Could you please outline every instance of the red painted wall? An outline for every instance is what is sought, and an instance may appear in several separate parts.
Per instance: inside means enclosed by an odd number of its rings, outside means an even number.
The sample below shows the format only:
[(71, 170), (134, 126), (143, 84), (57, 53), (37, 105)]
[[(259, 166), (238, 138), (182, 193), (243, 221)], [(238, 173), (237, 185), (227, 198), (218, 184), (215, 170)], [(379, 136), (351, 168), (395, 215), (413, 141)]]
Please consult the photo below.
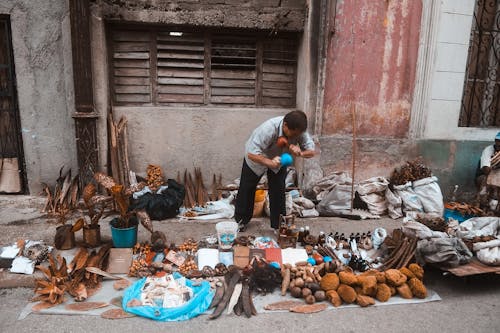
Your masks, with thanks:
[(336, 16), (329, 19), (336, 31), (330, 36), (327, 58), (324, 104), (322, 124), (322, 135), (350, 135), (352, 131), (352, 110), (354, 104), (356, 111), (357, 137), (406, 138), (408, 133), (412, 98), (414, 89), (422, 4), (420, 0), (337, 0)]

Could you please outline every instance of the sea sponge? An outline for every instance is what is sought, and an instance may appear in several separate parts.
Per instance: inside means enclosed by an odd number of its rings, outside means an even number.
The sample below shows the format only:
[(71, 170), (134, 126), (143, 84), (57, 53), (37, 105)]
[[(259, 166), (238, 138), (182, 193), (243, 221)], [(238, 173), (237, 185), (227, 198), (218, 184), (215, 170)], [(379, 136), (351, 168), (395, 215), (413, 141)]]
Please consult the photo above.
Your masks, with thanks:
[(427, 297), (427, 290), (423, 283), (419, 279), (415, 277), (416, 278), (411, 278), (408, 282), (408, 287), (409, 285), (411, 291), (415, 297), (423, 299)]
[(384, 283), (380, 283), (382, 284), (378, 284), (377, 289), (376, 295), (376, 299), (381, 302), (385, 302), (389, 300), (389, 299), (392, 295), (390, 287), (386, 284)]
[(371, 269), (364, 272), (357, 276), (375, 276), (377, 279), (377, 283), (386, 283), (386, 280), (384, 272), (381, 272), (377, 270)]
[(372, 297), (376, 295), (377, 289), (377, 280), (376, 276), (372, 275), (367, 275), (365, 276), (358, 276), (358, 282), (361, 286), (362, 288), (362, 292), (360, 292), (364, 295), (372, 296)]
[(397, 292), (396, 288), (397, 287), (389, 286), (391, 294), (391, 296), (393, 296), (397, 294)]
[(409, 299), (413, 298), (413, 295), (411, 290), (408, 284), (404, 283), (403, 284), (399, 286), (396, 288), (398, 293), (402, 298)]
[(415, 263), (413, 263), (408, 266), (409, 269), (415, 276), (417, 278), (420, 280), (423, 280), (424, 274), (424, 269), (419, 265)]
[(341, 299), (346, 303), (350, 304), (356, 301), (357, 295), (353, 287), (350, 286), (345, 284), (340, 284), (337, 290), (337, 292)]
[(320, 288), (326, 291), (333, 290), (337, 290), (338, 286), (339, 286), (340, 282), (338, 275), (335, 273), (326, 273), (322, 278), (320, 282)]
[(387, 279), (387, 284), (397, 287), (401, 285), (407, 281), (407, 277), (397, 269), (390, 269), (386, 271), (385, 270), (386, 281)]
[(340, 283), (351, 286), (353, 286), (358, 283), (358, 278), (352, 271), (346, 270), (344, 271), (339, 272), (339, 275)]
[(407, 280), (408, 280), (415, 277), (414, 273), (406, 267), (403, 267), (399, 269), (400, 272), (404, 274), (407, 278)]
[(358, 295), (356, 300), (357, 304), (361, 306), (362, 307), (366, 307), (370, 305), (374, 305), (375, 304), (375, 300), (372, 297), (364, 295)]
[(330, 290), (326, 292), (326, 295), (327, 299), (331, 302), (334, 307), (338, 307), (342, 304), (342, 300), (336, 290)]

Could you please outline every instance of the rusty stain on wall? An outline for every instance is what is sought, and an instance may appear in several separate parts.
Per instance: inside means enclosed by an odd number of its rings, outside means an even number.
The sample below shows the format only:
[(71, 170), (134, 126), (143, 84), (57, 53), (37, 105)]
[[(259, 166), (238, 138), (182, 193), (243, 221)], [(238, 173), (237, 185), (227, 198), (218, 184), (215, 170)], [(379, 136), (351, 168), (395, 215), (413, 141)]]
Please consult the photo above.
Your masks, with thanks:
[(335, 22), (335, 33), (331, 38), (328, 50), (324, 102), (322, 135), (350, 135), (352, 131), (352, 104), (356, 104), (357, 135), (362, 137), (405, 138), (408, 132), (418, 50), (419, 35), (422, 6), (421, 1), (405, 0), (397, 1), (393, 0), (381, 1), (360, 0), (356, 1), (338, 1), (336, 15), (330, 22)]

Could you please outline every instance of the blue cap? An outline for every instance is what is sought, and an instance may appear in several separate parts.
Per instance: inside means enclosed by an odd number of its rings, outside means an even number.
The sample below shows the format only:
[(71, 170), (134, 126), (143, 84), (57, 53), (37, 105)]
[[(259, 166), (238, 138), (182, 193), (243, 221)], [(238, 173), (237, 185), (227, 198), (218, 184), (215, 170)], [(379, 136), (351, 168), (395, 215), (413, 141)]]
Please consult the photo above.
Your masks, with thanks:
[(500, 140), (500, 132), (498, 132), (495, 137), (495, 140)]

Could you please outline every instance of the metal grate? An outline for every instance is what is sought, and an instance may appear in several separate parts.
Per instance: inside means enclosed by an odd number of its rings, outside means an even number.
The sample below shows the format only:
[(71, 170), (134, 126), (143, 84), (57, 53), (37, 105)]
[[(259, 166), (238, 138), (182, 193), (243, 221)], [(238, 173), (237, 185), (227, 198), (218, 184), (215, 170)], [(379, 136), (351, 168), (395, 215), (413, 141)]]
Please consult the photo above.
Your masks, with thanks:
[(464, 86), (464, 92), (459, 122), (460, 127), (500, 127), (500, 0), (477, 0), (473, 18), (473, 24), (471, 34), (467, 68)]

